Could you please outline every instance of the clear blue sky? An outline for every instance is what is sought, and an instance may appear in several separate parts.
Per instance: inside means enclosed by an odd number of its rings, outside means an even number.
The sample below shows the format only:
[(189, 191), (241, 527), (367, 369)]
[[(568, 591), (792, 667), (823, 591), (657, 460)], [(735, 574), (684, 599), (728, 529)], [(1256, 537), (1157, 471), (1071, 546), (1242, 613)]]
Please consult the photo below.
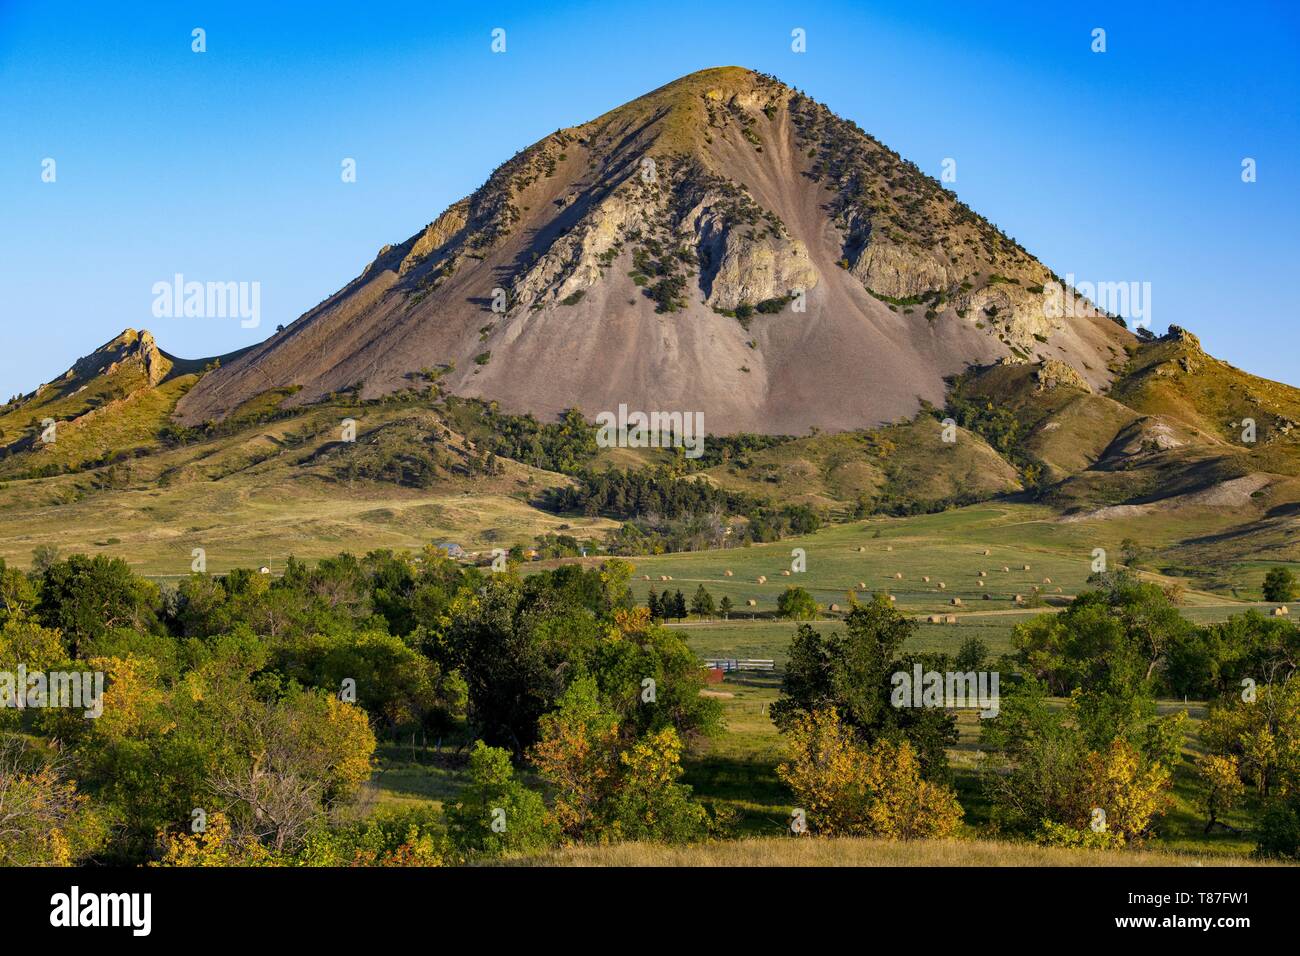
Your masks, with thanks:
[[(1300, 16), (1285, 4), (961, 2), (804, 3), (714, 2), (361, 3), (0, 2), (0, 399), (48, 380), (125, 327), (150, 328), (166, 350), (189, 358), (223, 353), (262, 339), (356, 276), (382, 244), (406, 238), (483, 181), (493, 167), (549, 131), (581, 122), (692, 70), (731, 63), (769, 72), (816, 97), (938, 177), (944, 157), (957, 159), (956, 193), (1060, 273), (1091, 280), (1151, 282), (1153, 329), (1177, 322), (1197, 332), (1211, 352), (1251, 371), (1300, 385), (1296, 286), (1300, 208)], [(153, 318), (151, 286), (179, 272), (191, 279), (261, 282), (263, 326), (250, 331), (231, 319)], [(1258, 182), (1241, 183), (1242, 157), (1258, 160)], [(807, 53), (790, 52), (790, 31), (807, 30)], [(344, 157), (357, 160), (357, 183), (339, 181)], [(506, 29), (507, 53), (490, 52), (491, 30)], [(1107, 30), (1107, 53), (1089, 50), (1094, 27)], [(207, 53), (190, 52), (194, 27), (207, 31)], [(44, 158), (57, 161), (57, 182), (40, 181)]]

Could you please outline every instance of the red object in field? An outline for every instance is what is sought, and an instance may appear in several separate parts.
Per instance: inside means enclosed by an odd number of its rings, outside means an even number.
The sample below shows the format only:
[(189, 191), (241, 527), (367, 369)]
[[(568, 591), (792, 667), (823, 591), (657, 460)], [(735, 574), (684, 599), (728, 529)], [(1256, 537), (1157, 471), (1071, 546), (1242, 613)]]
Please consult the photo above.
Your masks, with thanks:
[(706, 684), (719, 684), (723, 682), (724, 676), (724, 672), (721, 667), (705, 668), (706, 676)]

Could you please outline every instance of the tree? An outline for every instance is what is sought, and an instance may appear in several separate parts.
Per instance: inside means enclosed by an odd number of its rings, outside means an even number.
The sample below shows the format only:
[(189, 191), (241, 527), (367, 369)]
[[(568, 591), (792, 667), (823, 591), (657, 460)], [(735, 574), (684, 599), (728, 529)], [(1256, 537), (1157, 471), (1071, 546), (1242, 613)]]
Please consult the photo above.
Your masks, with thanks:
[(855, 604), (845, 617), (846, 635), (836, 630), (824, 634), (809, 624), (798, 624), (789, 652), (780, 698), (771, 707), (772, 720), (784, 732), (788, 732), (797, 717), (831, 707), (864, 744), (883, 738), (908, 740), (928, 777), (944, 777), (947, 773), (947, 748), (957, 743), (956, 718), (939, 707), (895, 707), (891, 705), (892, 673), (911, 670), (916, 661), (898, 654), (917, 626), (881, 596), (866, 604)]
[(376, 630), (353, 631), (340, 629), (328, 634), (314, 634), (286, 642), (277, 649), (275, 661), (282, 673), (311, 686), (338, 689), (346, 679), (354, 682), (357, 702), (379, 722), (391, 729), (416, 726), (443, 726), (451, 719), (463, 713), (462, 685), (458, 677), (444, 673), (437, 664), (407, 645), (401, 638)]
[(229, 818), (222, 812), (216, 811), (207, 818), (204, 829), (197, 833), (174, 833), (166, 830), (160, 835), (161, 855), (158, 861), (151, 862), (150, 866), (169, 867), (222, 867), (270, 865), (275, 859), (264, 846), (251, 836), (237, 837), (232, 834)]
[(3, 559), (0, 559), (0, 627), (11, 619), (20, 619), (30, 613), (37, 603), (37, 591), (30, 577), (16, 568), (9, 568)]
[(1300, 677), (1292, 675), (1280, 684), (1260, 684), (1253, 695), (1238, 695), (1213, 704), (1201, 730), (1201, 737), (1208, 753), (1235, 759), (1241, 775), (1263, 798), (1300, 788)]
[(674, 728), (668, 727), (646, 735), (619, 753), (619, 783), (608, 811), (611, 836), (629, 840), (648, 840), (671, 843), (686, 843), (701, 839), (709, 833), (710, 821), (705, 809), (693, 800), (691, 788), (678, 782), (684, 771), (681, 765), (682, 742)]
[(100, 555), (90, 558), (77, 553), (48, 567), (41, 578), (38, 617), (44, 626), (59, 629), (69, 643), (72, 656), (76, 657), (79, 642), (118, 627), (133, 627), (140, 630), (149, 630), (156, 626), (156, 613), (160, 606), (159, 590), (153, 583), (135, 576), (123, 560)]
[(444, 817), (439, 810), (421, 807), (392, 811), (381, 811), (366, 819), (341, 827), (313, 832), (293, 862), (299, 866), (436, 867), (463, 859), (451, 846), (445, 834)]
[(988, 655), (988, 646), (977, 636), (970, 636), (961, 644), (955, 659), (955, 667), (961, 671), (976, 671), (982, 667)]
[(684, 620), (688, 614), (686, 602), (682, 591), (678, 590), (674, 594), (672, 600), (672, 609), (671, 616), (679, 620)]
[(1300, 859), (1300, 790), (1294, 790), (1286, 794), (1268, 801), (1261, 818), (1255, 855), (1264, 858)]
[(43, 575), (47, 569), (56, 563), (59, 558), (59, 549), (52, 545), (40, 545), (33, 549), (31, 569), (33, 574), (38, 577)]
[(660, 620), (665, 616), (663, 611), (658, 593), (652, 587), (649, 591), (647, 601), (647, 606), (651, 620)]
[(1204, 832), (1208, 834), (1217, 822), (1223, 825), (1219, 817), (1234, 809), (1244, 790), (1236, 757), (1211, 754), (1202, 754), (1196, 761), (1197, 770), (1204, 787), (1200, 801), (1207, 818)]
[(948, 836), (955, 831), (962, 819), (962, 811), (952, 788), (925, 780), (914, 750), (906, 741), (895, 743), (883, 739), (868, 747), (861, 744), (833, 707), (797, 717), (788, 733), (790, 758), (777, 767), (777, 776), (793, 790), (795, 803), (807, 812), (808, 822), (817, 832), (826, 835), (876, 835), (902, 839)]
[(723, 595), (718, 604), (718, 609), (725, 620), (729, 618), (729, 615), (733, 609), (733, 603), (729, 596)]
[(565, 665), (586, 658), (601, 639), (603, 629), (591, 611), (575, 605), (574, 593), (557, 592), (543, 579), (527, 590), (517, 577), (498, 575), (474, 594), (458, 596), (447, 634), (449, 665), (459, 669), (467, 685), (468, 719), (476, 734), (491, 746), (506, 746), (518, 757), (536, 740), (538, 718), (553, 707), (565, 687)]
[(817, 604), (809, 592), (801, 587), (793, 586), (787, 588), (778, 598), (777, 606), (779, 615), (792, 620), (810, 620), (816, 617), (818, 610)]
[(691, 605), (691, 612), (701, 617), (711, 617), (715, 611), (715, 604), (713, 598), (701, 582), (694, 594)]
[(1206, 698), (1225, 696), (1239, 692), (1243, 678), (1264, 679), (1275, 683), (1283, 681), (1300, 667), (1300, 630), (1287, 620), (1265, 616), (1253, 609), (1244, 614), (1231, 616), (1227, 621), (1207, 625), (1189, 632), (1171, 644), (1163, 674), (1165, 684), (1173, 695)]
[(993, 803), (994, 815), (1001, 825), (1055, 844), (1075, 846), (1114, 846), (1145, 838), (1155, 817), (1166, 809), (1173, 772), (1167, 762), (1152, 757), (1118, 735), (1101, 747), (1091, 747), (1087, 732), (1079, 724), (1076, 702), (1060, 709), (1048, 703), (1044, 685), (1032, 679), (1002, 696), (999, 715), (981, 723), (981, 745), (990, 755), (983, 781)]
[(352, 797), (371, 774), (375, 740), (364, 711), (318, 691), (292, 692), (281, 701), (249, 707), (231, 730), (248, 759), (217, 770), (209, 780), (210, 789), (227, 803), (235, 839), (254, 838), (276, 854), (299, 848), (310, 830)]
[(79, 862), (99, 848), (108, 838), (108, 824), (91, 805), (87, 796), (78, 793), (75, 782), (68, 779), (61, 761), (47, 762), (28, 750), (20, 736), (5, 735), (0, 741), (0, 866), (68, 866)]
[(1263, 583), (1263, 596), (1266, 601), (1282, 603), (1297, 600), (1297, 584), (1295, 575), (1290, 569), (1282, 567), (1274, 567), (1266, 573)]
[(618, 717), (600, 701), (596, 680), (585, 675), (576, 679), (561, 697), (555, 710), (543, 716), (540, 722), (540, 739), (529, 752), (530, 759), (542, 777), (555, 788), (556, 794), (549, 817), (567, 839), (580, 840), (594, 824), (602, 806), (612, 795), (617, 780), (618, 766)]
[(556, 794), (549, 817), (568, 840), (643, 839), (682, 843), (703, 837), (708, 829), (708, 818), (703, 808), (691, 800), (691, 789), (677, 782), (684, 771), (680, 765), (682, 745), (676, 730), (669, 725), (635, 738), (602, 698), (595, 680), (586, 675), (577, 678), (563, 695), (557, 709), (541, 719), (541, 738), (529, 754), (538, 771)]
[(554, 828), (548, 823), (542, 797), (515, 779), (509, 752), (501, 748), (494, 748), (477, 741), (470, 755), (468, 774), (470, 781), (457, 802), (447, 813), (450, 834), (457, 846), (467, 853), (498, 857), (507, 853), (535, 851), (554, 844)]
[(1125, 572), (1098, 576), (1099, 589), (1082, 593), (1062, 614), (1045, 615), (1016, 626), (1012, 635), (1019, 662), (1054, 694), (1063, 696), (1078, 691), (1076, 713), (1092, 749), (1105, 748), (1117, 734), (1135, 741), (1155, 715), (1155, 691), (1173, 655), (1190, 640), (1195, 630), (1157, 585), (1140, 583)]

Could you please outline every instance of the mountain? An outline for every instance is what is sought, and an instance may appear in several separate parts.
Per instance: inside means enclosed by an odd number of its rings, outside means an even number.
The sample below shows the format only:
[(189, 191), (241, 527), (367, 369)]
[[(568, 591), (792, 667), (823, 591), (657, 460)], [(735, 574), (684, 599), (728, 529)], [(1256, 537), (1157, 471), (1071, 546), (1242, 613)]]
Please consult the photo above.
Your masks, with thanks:
[(1046, 318), (1041, 287), (1055, 278), (1047, 267), (908, 161), (800, 92), (746, 68), (724, 67), (691, 74), (580, 126), (558, 131), (509, 159), (476, 193), (455, 204), (402, 244), (384, 247), (356, 279), (283, 330), (199, 382), (179, 403), (177, 419), (188, 426), (222, 418), (270, 387), (292, 388), (286, 408), (354, 388), (366, 399), (405, 389), (422, 370), (441, 369), (440, 385), (453, 394), (497, 400), (504, 410), (548, 417), (573, 406), (588, 414), (617, 409), (702, 411), (709, 432), (788, 434), (864, 428), (913, 416), (923, 401), (943, 405), (946, 378), (974, 365), (1051, 359), (1066, 364), (1093, 388), (1105, 388), (1134, 339), (1119, 323), (1090, 309), (1084, 317)]
[[(189, 362), (163, 352), (148, 331), (127, 330), (81, 359), (54, 381), (42, 385), (29, 395), (15, 397), (0, 408), (0, 475), (40, 474), (105, 462), (116, 455), (130, 456), (138, 449), (156, 446), (157, 432), (186, 388), (194, 384), (207, 362)], [(46, 422), (55, 422), (52, 430), (45, 429)]]
[[(724, 68), (690, 75), (580, 127), (559, 131), (505, 163), (481, 189), (403, 243), (386, 249), (347, 287), (260, 345), (214, 359), (182, 360), (162, 350), (149, 332), (128, 329), (40, 388), (0, 407), (0, 559), (24, 560), (37, 545), (99, 548), (181, 574), (197, 539), (231, 566), (283, 557), (454, 540), (481, 551), (551, 535), (596, 535), (625, 553), (733, 544), (827, 520), (914, 515), (981, 503), (1030, 538), (1073, 556), (1134, 539), (1157, 555), (1162, 572), (1225, 594), (1260, 575), (1264, 560), (1300, 561), (1300, 390), (1252, 376), (1207, 354), (1190, 331), (1137, 336), (1098, 311), (1051, 320), (1042, 306), (1052, 272), (908, 162), (800, 93), (746, 69)], [(621, 404), (643, 411), (701, 411), (712, 437), (698, 462), (661, 449), (598, 448), (590, 421)]]

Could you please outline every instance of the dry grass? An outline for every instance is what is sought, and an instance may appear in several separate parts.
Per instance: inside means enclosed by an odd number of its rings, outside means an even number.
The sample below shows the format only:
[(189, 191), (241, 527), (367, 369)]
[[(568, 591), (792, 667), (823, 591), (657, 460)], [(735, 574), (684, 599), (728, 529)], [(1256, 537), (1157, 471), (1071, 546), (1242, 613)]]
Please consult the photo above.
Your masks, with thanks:
[(671, 866), (724, 867), (861, 866), (894, 867), (936, 866), (953, 867), (1224, 866), (1253, 866), (1274, 865), (1252, 860), (1154, 851), (1091, 851), (1042, 847), (1030, 844), (994, 841), (935, 840), (906, 842), (864, 838), (819, 839), (786, 837), (738, 840), (682, 847), (632, 843), (601, 847), (573, 847), (541, 855), (508, 861), (509, 865), (526, 866), (610, 867)]

